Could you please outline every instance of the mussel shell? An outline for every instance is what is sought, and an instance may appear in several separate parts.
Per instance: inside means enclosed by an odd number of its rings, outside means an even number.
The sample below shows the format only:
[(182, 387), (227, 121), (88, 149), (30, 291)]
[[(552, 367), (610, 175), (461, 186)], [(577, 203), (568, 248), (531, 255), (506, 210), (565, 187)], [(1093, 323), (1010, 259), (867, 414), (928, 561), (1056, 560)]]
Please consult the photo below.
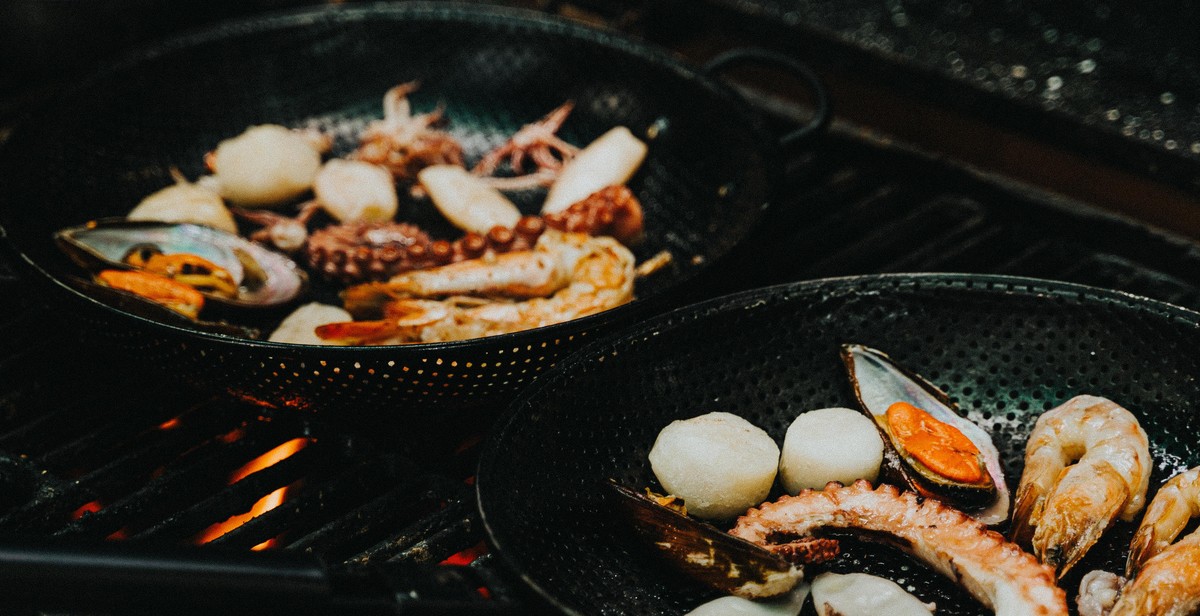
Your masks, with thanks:
[(254, 328), (213, 321), (193, 320), (157, 303), (130, 292), (75, 277), (66, 277), (67, 283), (81, 292), (100, 301), (135, 315), (159, 322), (241, 338), (256, 339), (261, 338), (261, 332)]
[[(895, 364), (885, 353), (862, 345), (850, 344), (842, 346), (842, 357), (862, 411), (875, 421), (885, 442), (883, 476), (885, 480), (903, 485), (921, 494), (932, 496), (968, 512), (975, 518), (988, 525), (1000, 524), (1008, 518), (1010, 505), (1008, 488), (1004, 476), (999, 453), (987, 432), (962, 415), (946, 394), (922, 377)], [(902, 401), (922, 409), (940, 421), (954, 426), (978, 448), (991, 481), (991, 486), (956, 482), (931, 472), (918, 462), (903, 455), (879, 420), (893, 403)]]
[(104, 219), (61, 230), (53, 236), (58, 246), (79, 265), (93, 272), (103, 269), (133, 269), (122, 261), (132, 248), (152, 244), (166, 254), (188, 253), (200, 256), (227, 270), (239, 285), (237, 297), (231, 299), (205, 293), (206, 300), (220, 305), (246, 309), (271, 308), (294, 302), (308, 291), (308, 275), (290, 258), (230, 233), (190, 223), (177, 223), (130, 221), (122, 219)]
[(606, 484), (617, 511), (630, 525), (635, 534), (656, 548), (659, 555), (693, 578), (719, 591), (749, 598), (766, 598), (780, 596), (790, 592), (803, 578), (803, 571), (779, 556), (755, 544), (733, 536), (707, 523), (699, 521), (656, 503), (645, 496), (609, 480)]

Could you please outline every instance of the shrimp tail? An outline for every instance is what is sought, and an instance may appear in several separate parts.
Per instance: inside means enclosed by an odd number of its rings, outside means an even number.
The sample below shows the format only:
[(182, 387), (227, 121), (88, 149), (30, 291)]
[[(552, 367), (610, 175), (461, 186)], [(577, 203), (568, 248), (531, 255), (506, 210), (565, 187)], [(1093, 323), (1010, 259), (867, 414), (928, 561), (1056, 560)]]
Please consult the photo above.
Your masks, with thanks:
[[(1032, 539), (1033, 550), (1040, 560), (1054, 569), (1059, 580), (1082, 558), (1123, 510), (1129, 497), (1129, 490), (1118, 472), (1109, 463), (1099, 463), (1092, 468), (1093, 473), (1073, 467), (1064, 472), (1054, 494), (1044, 501), (1044, 513)], [(1090, 490), (1071, 490), (1073, 484), (1089, 481)]]

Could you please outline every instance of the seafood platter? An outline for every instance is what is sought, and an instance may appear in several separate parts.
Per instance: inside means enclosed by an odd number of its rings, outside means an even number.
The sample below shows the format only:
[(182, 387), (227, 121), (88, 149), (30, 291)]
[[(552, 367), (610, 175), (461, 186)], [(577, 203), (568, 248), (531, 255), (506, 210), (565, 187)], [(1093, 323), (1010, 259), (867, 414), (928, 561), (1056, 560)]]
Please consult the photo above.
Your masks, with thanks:
[(801, 282), (749, 291), (678, 309), (588, 346), (534, 382), (504, 417), (481, 458), (477, 486), (484, 523), (499, 554), (551, 605), (569, 614), (844, 614), (1063, 615), (1190, 614), (1200, 603), (1193, 518), (1200, 509), (1198, 424), (1200, 314), (1118, 292), (1034, 279), (956, 274), (900, 274)]
[[(363, 7), (323, 7), (228, 24), (145, 49), (109, 67), (18, 126), (0, 151), (4, 195), (12, 201), (0, 220), (7, 243), (53, 303), (88, 323), (88, 333), (177, 378), (275, 406), (337, 405), (350, 392), (358, 405), (425, 403), (436, 398), (441, 408), (504, 398), (582, 340), (672, 302), (754, 228), (779, 170), (781, 151), (800, 142), (767, 134), (762, 121), (733, 90), (697, 68), (613, 34), (526, 12), (500, 8), (408, 3)], [(827, 109), (808, 128), (823, 127)]]

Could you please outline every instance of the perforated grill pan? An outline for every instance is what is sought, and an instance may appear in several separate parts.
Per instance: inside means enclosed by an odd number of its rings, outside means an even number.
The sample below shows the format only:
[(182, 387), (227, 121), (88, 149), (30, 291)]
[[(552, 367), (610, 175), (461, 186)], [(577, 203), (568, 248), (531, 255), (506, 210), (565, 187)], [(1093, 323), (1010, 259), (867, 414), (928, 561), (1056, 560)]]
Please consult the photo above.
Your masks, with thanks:
[[(1196, 401), (1200, 399), (1200, 314), (1127, 294), (1070, 284), (1019, 278), (933, 274), (833, 279), (753, 290), (674, 311), (585, 348), (547, 373), (519, 397), (490, 440), (481, 459), (478, 477), (479, 504), (491, 539), (504, 560), (552, 604), (573, 614), (675, 615), (684, 613), (712, 595), (694, 583), (673, 575), (630, 537), (603, 499), (600, 481), (611, 477), (630, 487), (657, 486), (646, 458), (659, 430), (670, 422), (716, 410), (740, 414), (781, 442), (789, 423), (802, 411), (831, 406), (856, 407), (838, 352), (840, 344), (854, 342), (880, 349), (941, 387), (978, 423), (991, 433), (1003, 457), (1010, 486), (1018, 484), (1027, 434), (1040, 413), (1082, 392), (1109, 397), (1133, 411), (1149, 435), (1155, 464), (1151, 490), (1176, 471), (1200, 463)], [(893, 579), (925, 601), (935, 601), (939, 616), (991, 614), (943, 578), (894, 549), (874, 544), (844, 542), (845, 552), (831, 567), (839, 572), (864, 571)], [(1062, 583), (1073, 603), (1080, 575), (1097, 567), (1121, 572), (1134, 525), (1118, 523)]]
[[(32, 281), (49, 289), (56, 305), (69, 305), (88, 335), (119, 344), (134, 357), (190, 382), (278, 405), (383, 409), (401, 413), (420, 405), (440, 409), (509, 400), (522, 384), (587, 337), (628, 322), (657, 302), (668, 302), (684, 285), (728, 253), (756, 224), (777, 173), (781, 138), (763, 133), (761, 119), (729, 88), (665, 54), (619, 36), (527, 12), (475, 5), (391, 3), (321, 8), (230, 23), (155, 46), (116, 63), (33, 114), (15, 130), (0, 151), (0, 222)], [(86, 298), (63, 283), (80, 272), (50, 242), (53, 231), (97, 218), (124, 215), (143, 197), (171, 183), (172, 166), (192, 179), (204, 174), (203, 156), (219, 142), (255, 124), (314, 125), (341, 132), (334, 154), (354, 148), (353, 133), (381, 115), (384, 91), (412, 79), (422, 84), (411, 97), (416, 113), (444, 105), (449, 130), (465, 144), (469, 164), (522, 126), (570, 99), (577, 105), (561, 134), (566, 140), (583, 145), (612, 126), (624, 125), (649, 142), (649, 157), (630, 184), (646, 209), (646, 239), (634, 249), (639, 260), (670, 249), (675, 265), (637, 284), (635, 304), (558, 326), (464, 343), (349, 349), (254, 342), (150, 321)], [(428, 205), (405, 205), (399, 216), (446, 236), (450, 230)], [(542, 195), (531, 194), (518, 203), (528, 213), (536, 213)], [(336, 303), (336, 288), (317, 285), (316, 299)], [(283, 314), (264, 314), (259, 324), (269, 329)]]

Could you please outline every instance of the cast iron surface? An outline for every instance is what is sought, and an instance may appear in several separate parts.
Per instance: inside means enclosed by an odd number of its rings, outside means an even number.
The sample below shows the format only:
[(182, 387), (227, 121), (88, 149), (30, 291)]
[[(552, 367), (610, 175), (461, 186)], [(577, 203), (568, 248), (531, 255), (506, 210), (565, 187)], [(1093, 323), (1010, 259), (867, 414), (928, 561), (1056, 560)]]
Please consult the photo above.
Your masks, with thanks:
[[(418, 405), (448, 407), (508, 399), (526, 381), (586, 337), (632, 319), (655, 302), (661, 302), (731, 250), (754, 225), (767, 198), (778, 161), (775, 138), (764, 135), (759, 120), (732, 91), (666, 55), (616, 35), (525, 12), (476, 6), (408, 3), (326, 8), (230, 23), (135, 53), (58, 98), (16, 128), (0, 153), (4, 230), (20, 254), (18, 264), (57, 302), (77, 311), (87, 333), (191, 382), (278, 406), (340, 405), (400, 412)], [(639, 283), (635, 304), (551, 328), (470, 342), (386, 348), (346, 349), (252, 342), (155, 323), (105, 306), (63, 286), (63, 278), (79, 272), (49, 241), (52, 231), (95, 218), (124, 214), (145, 195), (169, 184), (172, 166), (194, 179), (204, 173), (202, 158), (217, 142), (261, 122), (351, 130), (381, 115), (381, 96), (391, 85), (416, 79), (423, 85), (411, 98), (418, 113), (444, 104), (450, 130), (466, 144), (469, 163), (524, 124), (571, 98), (577, 107), (562, 132), (565, 139), (582, 145), (613, 125), (625, 125), (650, 142), (650, 156), (631, 183), (647, 211), (647, 239), (633, 250), (641, 260), (667, 248), (676, 256), (673, 267)], [(406, 203), (398, 218), (413, 220), (439, 234), (451, 233), (427, 203)], [(519, 201), (525, 211), (535, 212), (541, 196), (533, 194)], [(334, 288), (317, 289), (316, 298), (336, 302)], [(263, 315), (258, 324), (269, 329), (283, 314)], [(354, 147), (345, 138), (335, 145), (335, 154)]]
[[(944, 389), (974, 420), (990, 431), (1003, 457), (1010, 484), (1015, 486), (1021, 472), (1024, 442), (1038, 414), (1079, 393), (1107, 396), (1131, 409), (1149, 434), (1154, 461), (1153, 488), (1180, 469), (1200, 463), (1193, 402), (1199, 394), (1200, 314), (1123, 293), (1058, 282), (995, 276), (915, 274), (845, 278), (783, 285), (723, 297), (664, 315), (586, 348), (547, 373), (516, 401), (481, 456), (477, 487), (485, 526), (502, 557), (542, 594), (568, 612), (583, 614), (681, 614), (713, 595), (706, 590), (663, 569), (646, 547), (632, 542), (603, 498), (602, 481), (611, 477), (629, 487), (657, 486), (646, 457), (659, 430), (671, 421), (718, 410), (741, 414), (780, 441), (795, 415), (818, 407), (855, 405), (838, 353), (840, 343), (857, 342), (882, 350)], [(890, 548), (847, 541), (845, 553), (830, 566), (838, 572), (865, 571), (897, 580), (947, 615), (983, 614), (987, 611), (951, 583)], [(1083, 571), (1121, 568), (1133, 524), (1117, 524), (1062, 583), (1072, 596)]]

